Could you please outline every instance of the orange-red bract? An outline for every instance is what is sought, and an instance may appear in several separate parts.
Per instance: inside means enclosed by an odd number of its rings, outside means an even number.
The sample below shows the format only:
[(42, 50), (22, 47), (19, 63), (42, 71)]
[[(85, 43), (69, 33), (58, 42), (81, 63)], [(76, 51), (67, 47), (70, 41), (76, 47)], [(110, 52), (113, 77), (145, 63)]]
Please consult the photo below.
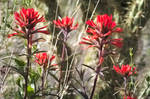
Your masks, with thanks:
[(51, 66), (55, 66), (57, 64), (51, 64), (52, 62), (55, 58), (55, 56), (53, 54), (50, 58), (47, 53), (43, 52), (45, 53), (37, 53), (35, 57), (36, 57), (36, 58), (35, 62), (39, 64), (41, 66), (47, 67), (48, 66), (48, 62)]
[(113, 67), (116, 72), (124, 76), (129, 76), (136, 73), (135, 69), (137, 68), (135, 67), (132, 68), (130, 65), (126, 64), (128, 65), (123, 65), (122, 63), (121, 69), (118, 65), (116, 66), (114, 65)]
[(28, 9), (23, 8), (19, 11), (21, 12), (16, 12), (14, 13), (15, 21), (15, 23), (21, 28), (17, 28), (13, 29), (16, 33), (10, 34), (8, 36), (9, 39), (10, 37), (18, 35), (26, 38), (26, 35), (30, 34), (31, 35), (37, 33), (49, 34), (50, 33), (46, 30), (42, 30), (47, 27), (47, 25), (39, 28), (37, 29), (35, 29), (35, 27), (38, 23), (45, 22), (45, 20), (43, 16), (40, 16), (40, 14), (32, 8), (26, 8)]
[[(123, 44), (122, 45), (122, 40), (121, 38), (117, 39), (111, 39), (111, 37), (110, 37), (112, 33), (118, 33), (122, 32), (122, 29), (118, 27), (116, 27), (116, 25), (115, 21), (112, 20), (112, 16), (113, 15), (109, 16), (107, 14), (103, 15), (99, 15), (97, 16), (97, 20), (95, 24), (93, 21), (94, 20), (89, 20), (85, 23), (89, 25), (89, 26), (86, 32), (88, 33), (88, 37), (87, 38), (83, 37), (83, 41), (80, 42), (80, 44), (86, 44), (90, 46), (88, 47), (95, 47), (99, 48), (100, 47), (99, 43), (101, 42), (101, 39), (105, 39), (105, 43), (109, 44), (114, 45), (117, 47), (121, 48)], [(92, 45), (94, 46), (91, 46)]]
[(57, 19), (59, 20), (54, 20), (53, 22), (56, 26), (57, 28), (62, 29), (66, 31), (70, 31), (69, 32), (73, 30), (77, 29), (78, 25), (78, 23), (76, 23), (73, 27), (74, 19), (73, 18), (69, 18), (67, 15), (64, 19), (63, 17), (62, 20)]

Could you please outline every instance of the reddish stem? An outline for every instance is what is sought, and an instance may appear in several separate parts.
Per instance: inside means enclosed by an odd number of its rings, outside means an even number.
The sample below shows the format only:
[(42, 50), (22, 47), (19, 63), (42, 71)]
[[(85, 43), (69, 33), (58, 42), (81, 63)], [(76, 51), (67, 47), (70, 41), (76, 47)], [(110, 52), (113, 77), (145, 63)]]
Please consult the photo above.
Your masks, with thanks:
[[(43, 67), (42, 70), (43, 68), (42, 73), (42, 78), (41, 76), (42, 82), (41, 86), (42, 90), (42, 96), (44, 93), (45, 83), (45, 79), (46, 69), (43, 65)], [(44, 97), (41, 98), (44, 99)]]
[[(65, 51), (66, 47), (65, 43), (67, 40), (67, 31), (62, 30), (64, 35), (63, 42), (63, 46), (61, 56), (61, 60), (62, 64), (63, 64), (65, 56)], [(62, 80), (63, 72), (62, 74), (62, 69), (63, 65), (61, 65), (60, 68), (60, 75), (59, 79), (60, 83), (59, 81), (59, 86), (58, 86), (60, 90), (61, 83), (63, 83)]]
[[(94, 94), (96, 87), (97, 82), (99, 73), (101, 68), (101, 63), (99, 62), (97, 67), (96, 72), (97, 73), (94, 80), (94, 84), (92, 90), (90, 97), (90, 99), (93, 99)], [(103, 40), (102, 39), (99, 43), (100, 48), (99, 49), (99, 59), (104, 56), (102, 56), (103, 48), (103, 42), (102, 44)]]
[[(66, 47), (64, 43), (63, 42), (63, 46), (61, 58), (62, 63), (63, 64), (65, 55), (65, 51)], [(61, 82), (62, 74), (62, 69), (63, 65), (62, 65), (60, 67), (60, 80)]]
[(92, 91), (90, 98), (91, 99), (92, 99), (95, 91), (96, 85), (98, 78), (98, 74), (96, 74), (96, 76), (94, 80), (94, 83)]
[(31, 53), (31, 49), (32, 45), (31, 47), (31, 41), (30, 41), (32, 37), (30, 37), (30, 32), (29, 30), (27, 37), (27, 43), (28, 41), (27, 46), (27, 63), (26, 70), (25, 74), (26, 72), (25, 79), (25, 86), (24, 99), (27, 99), (28, 94), (27, 90), (28, 84), (28, 78), (30, 66), (31, 65), (30, 62)]

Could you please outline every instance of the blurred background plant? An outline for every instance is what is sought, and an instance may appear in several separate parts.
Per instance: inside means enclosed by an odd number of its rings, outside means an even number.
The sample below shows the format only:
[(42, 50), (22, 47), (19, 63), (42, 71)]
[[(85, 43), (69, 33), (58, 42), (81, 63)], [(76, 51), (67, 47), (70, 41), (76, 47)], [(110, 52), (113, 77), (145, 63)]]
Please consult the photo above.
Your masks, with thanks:
[[(136, 65), (137, 71), (137, 75), (135, 78), (136, 85), (134, 86), (135, 90), (135, 94), (138, 99), (148, 99), (150, 94), (149, 91), (149, 78), (150, 74), (149, 70), (150, 58), (150, 20), (150, 11), (147, 9), (150, 9), (150, 0), (0, 0), (0, 44), (1, 42), (0, 51), (0, 92), (0, 98), (3, 99), (21, 99), (23, 98), (23, 88), (24, 82), (23, 77), (19, 74), (23, 74), (24, 68), (26, 64), (25, 58), (20, 55), (25, 54), (25, 43), (20, 39), (8, 39), (7, 35), (12, 33), (12, 27), (14, 27), (14, 12), (19, 11), (21, 7), (28, 8), (33, 8), (39, 11), (40, 15), (45, 15), (47, 22), (49, 22), (49, 30), (51, 35), (47, 36), (41, 35), (35, 35), (38, 37), (43, 37), (45, 40), (45, 42), (38, 42), (37, 45), (33, 46), (35, 51), (46, 51), (50, 54), (52, 52), (56, 54), (56, 63), (62, 64), (60, 59), (61, 55), (61, 51), (62, 45), (61, 40), (58, 39), (59, 30), (54, 27), (53, 20), (59, 19), (65, 17), (65, 16), (74, 17), (75, 24), (77, 21), (80, 28), (70, 33), (70, 38), (66, 41), (67, 50), (67, 54), (66, 59), (63, 63), (64, 65), (69, 66), (69, 69), (64, 69), (68, 75), (61, 91), (57, 92), (57, 90), (59, 71), (50, 71), (48, 76), (44, 98), (48, 99), (53, 98), (55, 99), (59, 97), (64, 99), (68, 99), (72, 98), (77, 99), (87, 98), (91, 92), (91, 88), (93, 83), (93, 70), (88, 67), (81, 65), (83, 64), (92, 65), (94, 69), (97, 61), (97, 57), (95, 49), (82, 50), (84, 47), (79, 45), (82, 36), (85, 35), (85, 30), (87, 27), (85, 23), (88, 19), (95, 19), (98, 14), (104, 14), (113, 15), (113, 18), (118, 26), (123, 28), (123, 33), (121, 34), (123, 38), (123, 47), (120, 51), (120, 54), (108, 57), (103, 66), (108, 66), (109, 68), (108, 72), (104, 73), (105, 77), (105, 80), (99, 80), (97, 84), (96, 89), (94, 96), (94, 99), (122, 99), (123, 90), (118, 92), (118, 88), (123, 84), (123, 79), (115, 73), (112, 69), (113, 65), (120, 64), (130, 64), (131, 61), (129, 51), (130, 48), (133, 48), (133, 56), (132, 60)], [(29, 78), (30, 86), (28, 86), (29, 98), (41, 99), (41, 94), (42, 93), (38, 92), (41, 76), (41, 68), (33, 62), (32, 65), (34, 69), (35, 65), (37, 68), (31, 71)]]

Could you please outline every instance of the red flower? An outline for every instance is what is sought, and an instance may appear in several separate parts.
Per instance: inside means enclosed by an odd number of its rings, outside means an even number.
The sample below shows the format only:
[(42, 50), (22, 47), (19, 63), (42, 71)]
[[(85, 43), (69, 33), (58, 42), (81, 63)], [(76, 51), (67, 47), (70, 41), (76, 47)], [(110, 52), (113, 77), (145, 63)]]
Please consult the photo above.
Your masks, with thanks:
[(77, 24), (73, 26), (73, 23), (74, 19), (72, 18), (70, 18), (67, 16), (61, 20), (57, 19), (59, 20), (54, 20), (53, 22), (56, 26), (56, 27), (64, 30), (68, 32), (69, 32), (76, 29), (78, 26), (78, 22)]
[(133, 69), (130, 65), (126, 64), (128, 65), (122, 65), (120, 70), (120, 68), (117, 64), (117, 66), (114, 65), (113, 67), (116, 72), (124, 76), (129, 76), (133, 74), (134, 73), (135, 75), (136, 72), (135, 71), (136, 67), (133, 67)]
[(40, 33), (48, 34), (48, 31), (46, 30), (41, 30), (43, 29), (47, 27), (47, 26), (42, 27), (37, 29), (35, 29), (35, 26), (38, 24), (36, 23), (45, 22), (45, 20), (43, 16), (40, 17), (40, 16), (37, 11), (36, 11), (32, 8), (27, 8), (29, 9), (22, 8), (19, 13), (17, 12), (14, 13), (15, 19), (16, 24), (20, 26), (21, 30), (19, 29), (12, 29), (17, 32), (16, 33), (10, 34), (9, 33), (8, 37), (16, 36), (14, 35), (19, 35), (25, 37), (26, 37), (27, 34), (31, 34)]
[(15, 12), (14, 16), (15, 14), (16, 23), (22, 27), (30, 28), (31, 29), (35, 27), (37, 23), (41, 22), (45, 22), (45, 20), (43, 16), (41, 17), (39, 17), (39, 15), (37, 11), (36, 12), (33, 8), (29, 9), (31, 8), (27, 9), (22, 8), (22, 10), (20, 10), (20, 13), (16, 12)]
[[(88, 47), (96, 47), (100, 48), (101, 44), (101, 43), (106, 44), (110, 44), (114, 45), (118, 47), (122, 47), (122, 39), (111, 39), (111, 37), (110, 37), (112, 33), (118, 33), (122, 32), (122, 29), (120, 28), (116, 28), (116, 24), (113, 20), (112, 22), (112, 16), (108, 16), (107, 14), (103, 15), (98, 15), (97, 18), (97, 20), (95, 24), (92, 20), (89, 20), (85, 23), (88, 24), (90, 27), (89, 26), (86, 32), (89, 34), (88, 38), (83, 38), (84, 41), (81, 41), (80, 44), (86, 44), (90, 46)], [(103, 42), (101, 42), (102, 40), (103, 38)]]
[(111, 36), (112, 33), (118, 33), (122, 32), (122, 29), (116, 27), (116, 23), (113, 21), (112, 20), (112, 16), (108, 16), (107, 14), (103, 15), (99, 15), (97, 16), (97, 20), (95, 24), (92, 20), (89, 20), (85, 23), (89, 25), (88, 29), (85, 31), (88, 33), (88, 37), (82, 37), (83, 41), (80, 42), (80, 44), (85, 44), (89, 46), (87, 48), (91, 47), (95, 47), (97, 48), (99, 52), (98, 51), (99, 55), (99, 64), (102, 64), (104, 60), (104, 57), (108, 55), (109, 52), (111, 55), (111, 51), (105, 49), (108, 48), (110, 48), (105, 46), (106, 45), (115, 45), (117, 47), (121, 48), (123, 44), (122, 45), (122, 40), (121, 38), (117, 39), (112, 39)]
[(86, 23), (90, 26), (92, 27), (90, 28), (88, 28), (87, 32), (93, 35), (97, 35), (99, 37), (105, 37), (110, 35), (115, 32), (122, 32), (122, 29), (120, 28), (116, 28), (116, 24), (113, 20), (112, 22), (112, 16), (113, 15), (109, 16), (106, 14), (104, 15), (98, 15), (97, 18), (96, 25), (92, 20), (88, 20)]
[[(51, 58), (46, 54), (48, 53), (38, 53), (36, 54), (36, 58), (35, 62), (39, 64), (41, 66), (47, 67), (49, 62), (50, 66), (51, 64), (51, 62), (54, 60), (55, 56), (53, 55), (52, 54)], [(56, 64), (52, 64), (52, 67), (53, 66), (57, 65)]]
[(129, 96), (124, 96), (124, 98), (122, 99), (136, 99), (136, 98)]

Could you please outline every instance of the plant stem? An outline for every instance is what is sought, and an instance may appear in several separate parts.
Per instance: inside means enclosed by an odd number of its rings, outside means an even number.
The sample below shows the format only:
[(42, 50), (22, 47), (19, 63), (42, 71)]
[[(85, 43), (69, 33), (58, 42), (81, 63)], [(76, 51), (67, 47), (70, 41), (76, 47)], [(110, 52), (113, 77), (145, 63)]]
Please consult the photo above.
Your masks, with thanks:
[[(63, 42), (63, 46), (61, 58), (62, 63), (63, 63), (65, 55), (65, 49), (66, 47), (64, 43)], [(62, 72), (62, 68), (63, 64), (60, 68), (60, 78), (61, 80)]]
[(101, 63), (97, 68), (96, 73), (97, 73), (94, 80), (93, 88), (91, 94), (90, 99), (93, 99), (94, 94), (96, 87), (97, 82), (99, 73), (101, 68)]
[(31, 49), (32, 45), (31, 47), (31, 41), (32, 37), (30, 37), (30, 32), (28, 30), (27, 39), (27, 63), (26, 70), (25, 74), (26, 72), (25, 79), (25, 90), (24, 99), (27, 99), (27, 95), (28, 95), (27, 91), (28, 83), (28, 79), (29, 71), (31, 63), (30, 62), (31, 53)]
[(65, 55), (66, 45), (65, 44), (67, 40), (67, 36), (68, 32), (64, 30), (62, 30), (64, 36), (62, 44), (63, 43), (62, 47), (63, 46), (61, 55), (61, 59), (62, 65), (60, 67), (60, 71), (59, 82), (59, 86), (58, 84), (59, 92), (61, 88), (61, 84), (63, 87), (63, 82), (62, 78), (63, 74), (62, 72), (64, 61)]
[[(62, 64), (63, 64), (65, 56), (65, 51), (66, 47), (65, 43), (67, 39), (66, 40), (66, 36), (64, 36), (63, 45), (63, 47), (61, 57)], [(63, 75), (62, 73), (62, 69), (63, 65), (61, 65), (60, 68), (60, 78), (59, 79), (61, 84), (61, 79)]]
[(44, 90), (45, 84), (45, 80), (46, 68), (45, 67), (41, 68), (43, 69), (42, 72), (42, 78), (41, 76), (42, 82), (41, 86), (42, 90), (42, 99), (44, 99), (43, 94), (44, 96)]
[[(94, 84), (92, 90), (90, 97), (90, 99), (93, 99), (94, 94), (96, 87), (97, 82), (99, 73), (101, 69), (101, 63), (99, 61), (97, 68), (96, 69), (96, 73), (97, 73), (94, 80)], [(99, 49), (99, 59), (104, 56), (102, 56), (103, 48), (103, 42), (102, 44), (103, 40), (101, 40), (99, 44), (100, 48)]]
[(98, 78), (98, 74), (96, 74), (96, 76), (94, 80), (94, 83), (92, 91), (90, 98), (91, 99), (92, 99), (95, 91), (96, 85)]
[(125, 95), (127, 95), (127, 79), (128, 78), (124, 77), (124, 83)]

